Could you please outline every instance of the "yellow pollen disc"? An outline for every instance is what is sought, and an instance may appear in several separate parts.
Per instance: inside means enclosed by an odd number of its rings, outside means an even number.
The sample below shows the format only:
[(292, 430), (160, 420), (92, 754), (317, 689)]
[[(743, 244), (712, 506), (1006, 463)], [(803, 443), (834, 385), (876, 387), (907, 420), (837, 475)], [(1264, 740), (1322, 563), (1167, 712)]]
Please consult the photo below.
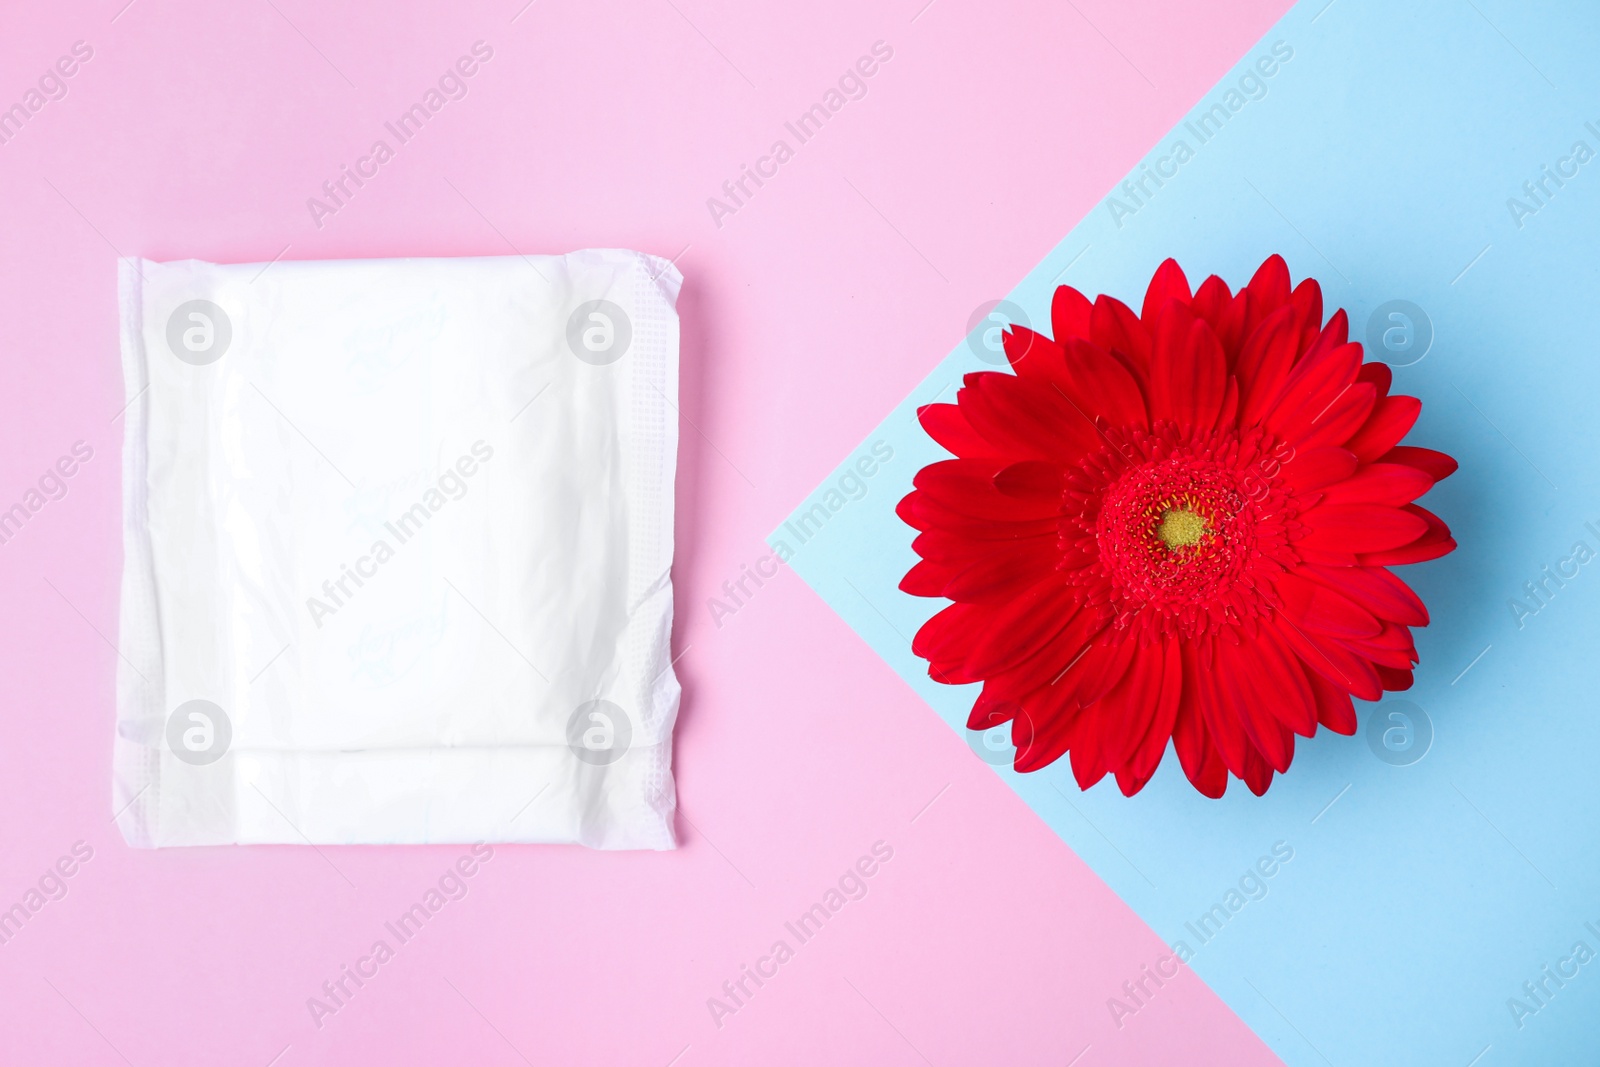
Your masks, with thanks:
[(1207, 533), (1207, 525), (1203, 516), (1185, 508), (1176, 508), (1165, 511), (1155, 534), (1169, 549), (1173, 550), (1197, 544)]

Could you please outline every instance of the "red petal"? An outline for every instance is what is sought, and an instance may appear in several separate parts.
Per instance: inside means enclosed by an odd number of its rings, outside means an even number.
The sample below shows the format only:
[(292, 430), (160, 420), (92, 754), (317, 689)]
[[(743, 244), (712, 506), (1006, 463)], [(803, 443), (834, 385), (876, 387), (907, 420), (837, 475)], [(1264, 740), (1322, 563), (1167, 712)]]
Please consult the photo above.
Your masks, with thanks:
[(1265, 681), (1268, 694), (1267, 706), (1283, 725), (1295, 733), (1309, 738), (1315, 734), (1317, 724), (1315, 699), (1300, 660), (1271, 627), (1260, 627), (1252, 650), (1260, 678)]
[(1047, 720), (1035, 722), (1032, 712), (1027, 711), (1012, 721), (1012, 741), (1017, 751), (1013, 766), (1018, 772), (1027, 773), (1041, 769), (1056, 761), (1067, 749), (1073, 740), (1078, 722), (1084, 714), (1079, 708), (1060, 708)]
[[(1263, 796), (1269, 787), (1274, 769), (1260, 753), (1252, 751), (1249, 755), (1242, 779), (1255, 796)], [(1293, 739), (1292, 735), (1288, 738), (1289, 750), (1289, 761), (1293, 759)], [(1283, 769), (1287, 770), (1287, 760)]]
[(957, 648), (965, 644), (971, 631), (971, 621), (982, 614), (983, 610), (967, 604), (953, 604), (938, 612), (925, 622), (913, 639), (913, 652), (922, 659), (935, 658), (948, 649)]
[(1178, 263), (1169, 257), (1158, 267), (1148, 287), (1143, 303), (1140, 318), (1148, 328), (1153, 328), (1165, 303), (1171, 299), (1187, 306), (1192, 301), (1191, 292), (1187, 279)]
[(1395, 566), (1413, 564), (1430, 561), (1448, 554), (1458, 546), (1454, 538), (1446, 537), (1439, 540), (1420, 540), (1414, 544), (1383, 552), (1358, 554), (1357, 560), (1361, 565), (1374, 566)]
[(1273, 254), (1264, 261), (1246, 287), (1255, 301), (1259, 301), (1262, 315), (1269, 314), (1288, 302), (1291, 294), (1289, 271), (1281, 255)]
[(1164, 662), (1160, 646), (1149, 646), (1139, 650), (1124, 677), (1098, 704), (1104, 709), (1104, 727), (1107, 732), (1106, 755), (1109, 766), (1116, 768), (1125, 764), (1154, 723), (1164, 678)]
[[(1284, 386), (1282, 394), (1262, 420), (1263, 426), (1282, 437), (1296, 442), (1308, 436), (1348, 387), (1352, 386), (1361, 361), (1360, 345), (1346, 344), (1316, 361), (1303, 361), (1296, 366)], [(1320, 443), (1336, 444), (1342, 441), (1327, 441)]]
[(1057, 288), (1053, 297), (1051, 310), (1052, 328), (1055, 341), (1064, 347), (1071, 338), (1086, 339), (1090, 336), (1092, 305), (1082, 293), (1070, 286), (1063, 285)]
[(1256, 649), (1248, 642), (1236, 645), (1222, 637), (1216, 641), (1218, 682), (1224, 701), (1222, 715), (1235, 717), (1242, 726), (1253, 747), (1265, 757), (1273, 768), (1285, 771), (1292, 756), (1292, 733), (1269, 711), (1269, 704), (1276, 698), (1254, 655)]
[(1379, 462), (1402, 463), (1416, 467), (1426, 472), (1437, 482), (1447, 478), (1457, 470), (1459, 465), (1456, 460), (1447, 454), (1426, 448), (1400, 445), (1393, 448), (1379, 458)]
[(1386, 396), (1377, 402), (1366, 422), (1346, 445), (1364, 462), (1373, 462), (1396, 445), (1413, 426), (1420, 413), (1422, 401), (1410, 396)]
[(1213, 799), (1219, 798), (1225, 793), (1228, 777), (1226, 765), (1212, 742), (1206, 729), (1196, 696), (1192, 690), (1185, 688), (1173, 731), (1173, 743), (1185, 775), (1200, 793)]
[[(1211, 326), (1221, 340), (1224, 330), (1224, 322), (1228, 308), (1232, 301), (1232, 294), (1225, 281), (1217, 275), (1210, 275), (1195, 292), (1192, 301), (1193, 311)], [(1229, 352), (1230, 359), (1237, 353)]]
[(992, 682), (997, 696), (1008, 696), (1026, 703), (1029, 709), (1046, 718), (1035, 718), (1041, 725), (1068, 707), (1077, 708), (1074, 695), (1066, 686), (1052, 685), (1074, 662), (1079, 660), (1086, 647), (1106, 626), (1108, 619), (1094, 608), (1083, 608), (1066, 625), (1032, 655), (1013, 667), (985, 679), (986, 687)]
[(1146, 373), (1150, 364), (1151, 342), (1149, 333), (1129, 307), (1114, 298), (1102, 294), (1094, 303), (1091, 318), (1091, 341), (1108, 352), (1124, 354), (1131, 362), (1131, 366), (1142, 376)]
[(975, 621), (984, 618), (988, 609), (975, 605), (957, 603), (941, 610), (924, 623), (912, 640), (912, 648), (915, 655), (928, 661), (930, 677), (945, 684), (962, 684), (982, 679), (966, 677), (961, 666)]
[(1111, 427), (1135, 426), (1142, 429), (1148, 426), (1144, 395), (1134, 377), (1124, 364), (1099, 347), (1085, 342), (1073, 341), (1065, 357), (1068, 375), (1063, 391), (1076, 410), (1087, 419), (1102, 418)]
[(1302, 447), (1314, 447), (1330, 444), (1341, 444), (1354, 434), (1367, 419), (1376, 400), (1375, 388), (1370, 384), (1357, 382), (1348, 387), (1318, 416), (1312, 420), (1309, 430), (1300, 442)]
[(1021, 705), (1008, 697), (1004, 697), (997, 694), (993, 685), (986, 682), (968, 717), (966, 725), (968, 730), (986, 730), (1013, 720), (1023, 712)]
[(1372, 664), (1333, 638), (1310, 634), (1298, 628), (1282, 612), (1272, 616), (1278, 633), (1307, 667), (1355, 696), (1368, 700), (1377, 700), (1381, 694), (1381, 685)]
[(1110, 768), (1107, 756), (1108, 733), (1104, 719), (1107, 713), (1103, 705), (1097, 705), (1083, 710), (1074, 724), (1073, 735), (1070, 747), (1070, 764), (1073, 775), (1080, 789), (1086, 791), (1103, 778)]
[(1149, 377), (1149, 406), (1152, 420), (1166, 419), (1183, 428), (1197, 427), (1208, 428), (1214, 425), (1224, 399), (1227, 373), (1226, 360), (1220, 343), (1207, 325), (1182, 305), (1168, 304), (1158, 324)]
[(1217, 642), (1208, 642), (1209, 649), (1202, 649), (1192, 642), (1185, 645), (1184, 679), (1185, 691), (1194, 693), (1208, 732), (1228, 769), (1236, 775), (1242, 775), (1247, 755), (1254, 747), (1241, 722), (1230, 706), (1230, 702), (1221, 689), (1220, 655), (1215, 651)]
[(1013, 725), (1012, 740), (1019, 752), (1014, 764), (1019, 771), (1037, 770), (1060, 757), (1071, 740), (1075, 724), (1082, 711), (1059, 687), (1046, 684), (1031, 691), (1022, 702), (1029, 723)]
[(1061, 347), (1054, 341), (1026, 327), (1012, 324), (1002, 334), (1002, 344), (1011, 367), (1018, 375), (1045, 379), (1060, 378), (1064, 372)]
[(1300, 517), (1309, 530), (1302, 542), (1309, 547), (1359, 553), (1373, 553), (1393, 549), (1412, 543), (1427, 531), (1428, 525), (1422, 518), (1409, 510), (1412, 504), (1403, 508), (1366, 504), (1334, 505), (1322, 504), (1308, 510)]
[(1358, 721), (1349, 694), (1313, 671), (1306, 674), (1316, 700), (1318, 723), (1340, 735), (1351, 736), (1356, 732)]
[[(980, 540), (946, 529), (933, 529), (918, 535), (912, 543), (913, 550), (923, 558), (962, 566), (999, 551), (1032, 551), (1041, 544), (1056, 545), (1058, 538), (1054, 532), (1024, 537), (1001, 537), (996, 539)], [(1000, 529), (1014, 528), (1016, 524), (1003, 524)]]
[(982, 619), (983, 625), (971, 634), (972, 647), (965, 658), (966, 672), (980, 677), (987, 677), (1014, 666), (1032, 656), (1073, 621), (1077, 613), (1076, 592), (1056, 579), (1039, 584), (1024, 594), (994, 608)]
[(1237, 425), (1239, 405), (1239, 391), (1237, 378), (1229, 374), (1226, 379), (1226, 386), (1224, 400), (1214, 425), (1218, 427)]
[(1303, 541), (1296, 544), (1295, 548), (1303, 562), (1322, 566), (1346, 568), (1355, 566), (1359, 563), (1356, 554), (1351, 552), (1307, 548)]
[(1331, 635), (1359, 637), (1376, 635), (1383, 629), (1380, 621), (1354, 601), (1324, 584), (1310, 580), (1292, 571), (1277, 576), (1276, 589), (1281, 598), (1284, 613), (1299, 627)]
[(1255, 319), (1251, 311), (1251, 302), (1247, 291), (1241, 290), (1227, 304), (1223, 311), (1220, 325), (1215, 329), (1228, 357), (1231, 370), (1237, 367), (1251, 327)]
[(1030, 550), (1014, 550), (990, 553), (959, 569), (953, 568), (940, 593), (923, 595), (940, 595), (962, 602), (1001, 604), (1021, 596), (1054, 572), (1059, 553), (1050, 544), (1041, 544)]
[(1353, 453), (1339, 446), (1322, 446), (1308, 449), (1296, 449), (1289, 460), (1285, 461), (1282, 468), (1282, 480), (1289, 488), (1304, 492), (1318, 489), (1345, 480), (1355, 472), (1358, 462)]
[(953, 454), (962, 457), (996, 457), (1003, 454), (996, 446), (974, 431), (957, 405), (937, 403), (924, 406), (918, 409), (919, 421), (931, 438)]
[(1101, 446), (1100, 436), (1073, 411), (1070, 404), (1054, 388), (1012, 375), (993, 372), (968, 374), (956, 400), (971, 427), (1011, 458), (1070, 462)]
[(1376, 669), (1385, 691), (1404, 691), (1412, 688), (1414, 677), (1411, 670), (1401, 670), (1379, 665)]
[(1061, 688), (1068, 698), (1082, 706), (1087, 707), (1097, 702), (1122, 679), (1137, 650), (1137, 640), (1124, 636), (1115, 636), (1106, 631), (1089, 646), (1088, 650), (1054, 680), (1051, 685)]
[(1348, 342), (1348, 319), (1344, 309), (1337, 309), (1306, 350), (1302, 358), (1308, 361), (1321, 358), (1332, 351)]
[[(1182, 659), (1177, 640), (1165, 640), (1157, 646), (1161, 660), (1161, 688), (1155, 713), (1145, 735), (1129, 758), (1128, 763), (1132, 778), (1142, 784), (1151, 777), (1159, 765), (1173, 732), (1182, 696)], [(1123, 782), (1119, 774), (1119, 785)]]
[(1298, 352), (1293, 308), (1282, 308), (1262, 321), (1246, 338), (1234, 371), (1240, 381), (1243, 400), (1240, 423), (1247, 426), (1259, 424), (1271, 409), (1289, 376)]
[(1422, 562), (1443, 556), (1456, 548), (1456, 543), (1451, 536), (1447, 525), (1430, 511), (1415, 504), (1407, 504), (1401, 509), (1425, 522), (1426, 531), (1413, 542), (1391, 550), (1361, 552), (1357, 559), (1363, 566), (1388, 566)]
[[(1290, 298), (1290, 305), (1295, 309), (1297, 321), (1302, 325), (1298, 347), (1303, 351), (1308, 350), (1319, 337), (1323, 328), (1322, 318), (1323, 304), (1320, 286), (1316, 280), (1308, 277), (1295, 287)], [(1304, 358), (1310, 359), (1312, 355), (1308, 352)]]
[(1419, 659), (1408, 628), (1391, 623), (1377, 637), (1358, 639), (1345, 638), (1345, 643), (1355, 651), (1371, 660), (1375, 666), (1409, 671)]
[(1434, 483), (1434, 478), (1418, 468), (1403, 464), (1375, 463), (1366, 467), (1352, 478), (1328, 487), (1324, 493), (1323, 502), (1329, 504), (1368, 503), (1398, 505), (1409, 503), (1428, 491)]
[(1306, 565), (1300, 569), (1303, 575), (1348, 597), (1378, 617), (1406, 625), (1425, 626), (1430, 621), (1425, 605), (1419, 596), (1401, 579), (1382, 567), (1330, 567)]
[(927, 560), (921, 560), (911, 568), (899, 583), (899, 588), (910, 595), (925, 597), (943, 597), (946, 583), (956, 573), (956, 569), (945, 563)]
[(1388, 365), (1380, 362), (1365, 362), (1358, 374), (1357, 380), (1372, 384), (1380, 397), (1387, 396), (1392, 386), (1392, 370)]
[[(1023, 522), (1058, 518), (1060, 505), (1059, 468), (1035, 461), (1025, 464), (1012, 464), (997, 471), (993, 460), (954, 459), (932, 463), (924, 467), (914, 476), (913, 485), (933, 502), (946, 509), (984, 521)], [(1055, 486), (1042, 486), (1038, 492), (1016, 491), (1021, 475), (1013, 475), (1007, 480), (1013, 492), (1003, 492), (995, 482), (999, 475), (1020, 468), (1038, 467), (1055, 475)]]
[(1149, 774), (1139, 775), (1129, 766), (1114, 771), (1116, 781), (1119, 789), (1125, 797), (1132, 797), (1142, 790), (1154, 773), (1153, 768)]
[[(1058, 521), (1053, 514), (1019, 521), (1007, 521), (992, 517), (986, 519), (972, 512), (975, 505), (965, 505), (966, 510), (960, 510), (932, 497), (927, 491), (917, 490), (901, 499), (895, 510), (898, 517), (913, 528), (923, 531), (938, 529), (976, 541), (1013, 540), (1050, 534), (1056, 530)], [(996, 491), (989, 495), (993, 500), (1004, 500)]]
[(1062, 485), (1062, 470), (1056, 465), (1038, 461), (1023, 461), (1008, 465), (995, 472), (991, 480), (995, 489), (1004, 496), (1021, 500), (1048, 501), (1054, 506), (1059, 504)]

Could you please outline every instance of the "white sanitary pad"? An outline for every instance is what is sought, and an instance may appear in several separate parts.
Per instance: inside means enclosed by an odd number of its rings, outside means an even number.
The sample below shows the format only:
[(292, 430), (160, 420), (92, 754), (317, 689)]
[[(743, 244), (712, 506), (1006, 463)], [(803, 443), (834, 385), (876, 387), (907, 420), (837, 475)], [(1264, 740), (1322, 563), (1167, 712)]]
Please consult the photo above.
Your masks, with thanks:
[(124, 473), (124, 549), (113, 810), (129, 844), (571, 842), (601, 848), (672, 848), (675, 799), (669, 746), (680, 695), (669, 653), (680, 275), (669, 261), (632, 252), (600, 249), (561, 256), (221, 265), (127, 260), (120, 265), (121, 345), (127, 397)]

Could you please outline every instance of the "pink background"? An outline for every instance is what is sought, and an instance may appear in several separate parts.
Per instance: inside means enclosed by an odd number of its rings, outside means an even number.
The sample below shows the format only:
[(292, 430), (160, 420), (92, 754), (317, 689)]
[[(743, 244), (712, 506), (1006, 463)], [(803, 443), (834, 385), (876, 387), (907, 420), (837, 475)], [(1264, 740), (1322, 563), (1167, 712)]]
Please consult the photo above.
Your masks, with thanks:
[[(961, 0), (753, 5), (711, 0), (360, 5), (98, 0), (15, 15), (0, 43), (0, 106), (9, 105), (79, 39), (94, 56), (0, 153), (6, 220), (0, 239), (0, 509), (11, 506), (79, 439), (95, 456), (0, 552), (0, 652), (8, 742), (1, 751), (0, 909), (12, 904), (81, 839), (95, 855), (0, 953), (0, 1060), (8, 1064), (618, 1063), (647, 1064), (1270, 1063), (1272, 1054), (1188, 972), (1118, 1030), (1105, 1004), (1163, 945), (800, 581), (786, 571), (717, 627), (706, 600), (765, 552), (764, 536), (962, 336), (973, 308), (1006, 292), (1285, 10), (1285, 0), (990, 5)], [(222, 261), (562, 251), (621, 245), (679, 258), (685, 282), (676, 646), (686, 696), (676, 739), (682, 850), (667, 854), (601, 854), (563, 847), (503, 847), (448, 907), (319, 1029), (305, 1001), (367, 950), (465, 848), (128, 850), (110, 821), (109, 785), (120, 543), (121, 384), (114, 303), (115, 254)], [(480, 38), (495, 55), (429, 125), (319, 230), (304, 204)], [(719, 1029), (706, 1004), (879, 839), (895, 849), (861, 901), (851, 903)], [(715, 226), (705, 200), (756, 158), (879, 39), (894, 58), (736, 214)]]

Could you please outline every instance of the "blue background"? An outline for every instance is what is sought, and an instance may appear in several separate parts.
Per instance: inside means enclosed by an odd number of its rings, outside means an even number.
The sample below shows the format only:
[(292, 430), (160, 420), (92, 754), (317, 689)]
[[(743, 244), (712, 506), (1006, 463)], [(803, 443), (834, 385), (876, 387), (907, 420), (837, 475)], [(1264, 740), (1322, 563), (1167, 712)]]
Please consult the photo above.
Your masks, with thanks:
[[(1318, 277), (1328, 309), (1346, 307), (1358, 341), (1378, 306), (1399, 298), (1422, 308), (1435, 334), (1427, 354), (1399, 353), (1394, 391), (1422, 397), (1425, 411), (1408, 441), (1451, 452), (1462, 469), (1423, 500), (1450, 525), (1461, 547), (1446, 559), (1399, 570), (1428, 602), (1434, 623), (1416, 634), (1421, 663), (1413, 690), (1381, 705), (1360, 704), (1360, 733), (1299, 741), (1294, 766), (1259, 800), (1235, 780), (1220, 802), (1191, 789), (1170, 751), (1155, 779), (1135, 799), (1122, 798), (1111, 779), (1080, 793), (1064, 761), (1031, 776), (995, 770), (1167, 942), (1187, 941), (1195, 970), (1288, 1064), (1571, 1064), (1600, 1062), (1600, 957), (1518, 1027), (1506, 1002), (1562, 957), (1580, 940), (1600, 954), (1600, 883), (1600, 722), (1594, 697), (1600, 677), (1600, 557), (1586, 565), (1521, 625), (1509, 605), (1543, 569), (1571, 556), (1577, 540), (1600, 553), (1596, 457), (1600, 157), (1589, 161), (1519, 226), (1506, 202), (1558, 161), (1580, 140), (1600, 153), (1600, 70), (1600, 8), (1570, 4), (1530, 6), (1487, 0), (1410, 3), (1311, 0), (1293, 9), (1190, 114), (1205, 112), (1281, 40), (1294, 54), (1205, 145), (1180, 124), (1145, 157), (1151, 165), (1184, 138), (1195, 156), (1130, 216), (1099, 204), (1008, 297), (1035, 326), (1048, 332), (1050, 294), (1058, 283), (1119, 297), (1136, 309), (1159, 261), (1176, 256), (1194, 285), (1216, 272), (1237, 289), (1270, 252), (1284, 254), (1294, 279)], [(809, 509), (873, 441), (888, 441), (896, 456), (805, 545), (782, 527), (771, 537), (796, 552), (790, 564), (954, 728), (961, 731), (977, 688), (939, 686), (909, 649), (910, 636), (945, 602), (908, 597), (895, 587), (915, 559), (894, 507), (918, 467), (946, 456), (914, 422), (918, 404), (951, 399), (963, 373), (995, 367), (964, 340), (795, 513)], [(1212, 907), (1279, 840), (1295, 855), (1203, 948), (1184, 926)], [(1392, 711), (1432, 724), (1432, 743), (1380, 760), (1366, 727)]]

